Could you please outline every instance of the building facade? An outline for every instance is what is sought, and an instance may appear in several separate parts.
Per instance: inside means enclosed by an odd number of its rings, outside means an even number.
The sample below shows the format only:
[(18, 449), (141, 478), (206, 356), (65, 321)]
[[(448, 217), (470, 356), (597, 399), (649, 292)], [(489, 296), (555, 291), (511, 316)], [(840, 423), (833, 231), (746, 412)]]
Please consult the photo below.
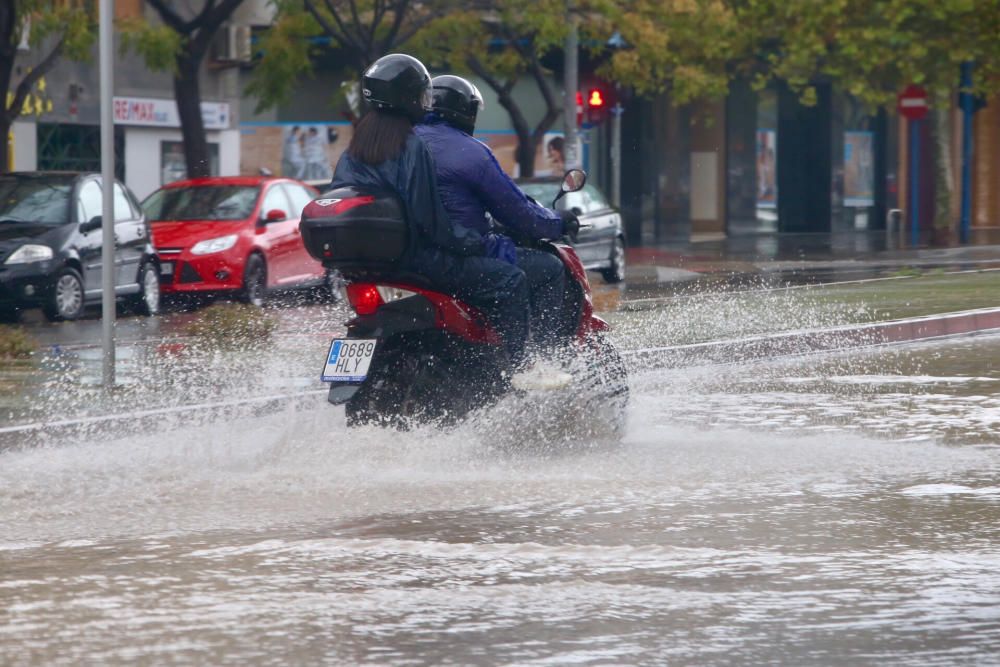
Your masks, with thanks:
[[(15, 121), (9, 140), (12, 149), (9, 167), (18, 170), (100, 170), (100, 86), (96, 44), (91, 61), (82, 63), (61, 59), (45, 77), (42, 108)], [(183, 146), (170, 73), (150, 71), (139, 56), (131, 53), (123, 55), (116, 47), (114, 92), (116, 168), (118, 174), (141, 200), (161, 185), (184, 175)], [(239, 173), (240, 153), (239, 126), (239, 58), (234, 58), (234, 32), (227, 26), (222, 30), (202, 72), (200, 82), (213, 174), (234, 175)], [(116, 0), (116, 19), (133, 18), (156, 21), (155, 12), (147, 8), (142, 0)], [(25, 49), (20, 52), (14, 67), (18, 74), (37, 64), (46, 54)]]

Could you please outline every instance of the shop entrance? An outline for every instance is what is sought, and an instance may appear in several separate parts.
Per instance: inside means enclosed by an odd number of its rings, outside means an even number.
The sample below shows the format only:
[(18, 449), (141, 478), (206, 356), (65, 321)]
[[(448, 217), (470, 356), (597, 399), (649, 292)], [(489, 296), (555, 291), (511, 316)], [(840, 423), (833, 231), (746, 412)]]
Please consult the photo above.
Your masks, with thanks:
[[(70, 124), (40, 123), (37, 127), (38, 154), (37, 163), (38, 170), (84, 171), (97, 172), (101, 171), (100, 134), (100, 127), (92, 125)], [(122, 128), (114, 127), (115, 171), (117, 179), (123, 180), (125, 171), (124, 156), (124, 133)]]

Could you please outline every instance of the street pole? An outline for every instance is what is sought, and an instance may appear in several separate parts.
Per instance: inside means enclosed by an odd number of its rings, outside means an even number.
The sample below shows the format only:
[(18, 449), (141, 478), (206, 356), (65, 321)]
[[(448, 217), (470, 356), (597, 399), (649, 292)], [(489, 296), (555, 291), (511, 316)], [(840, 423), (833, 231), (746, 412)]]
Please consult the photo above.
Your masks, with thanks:
[(113, 112), (113, 0), (100, 0), (99, 13), (100, 124), (101, 167), (103, 196), (102, 207), (102, 329), (103, 370), (102, 375), (104, 389), (111, 389), (115, 383), (115, 319), (116, 315), (115, 278), (115, 226), (113, 190), (115, 181), (115, 166)]
[(920, 145), (919, 127), (922, 121), (914, 119), (909, 119), (910, 187), (911, 246), (919, 245), (919, 215), (920, 157), (919, 153)]
[(616, 209), (620, 209), (621, 203), (621, 117), (624, 109), (617, 101), (615, 105), (611, 110), (612, 119), (611, 159), (612, 179), (612, 204)]
[(564, 70), (564, 156), (566, 169), (580, 167), (580, 162), (577, 153), (577, 116), (576, 93), (578, 89), (578, 28), (572, 0), (566, 0), (566, 19), (568, 23), (568, 32), (565, 43), (564, 56), (565, 63)]
[(972, 129), (973, 119), (973, 97), (971, 91), (973, 66), (971, 62), (966, 62), (961, 65), (961, 88), (960, 101), (963, 119), (962, 134), (961, 199), (960, 228), (960, 242), (964, 244), (969, 242), (971, 233), (972, 183), (971, 169), (973, 153)]

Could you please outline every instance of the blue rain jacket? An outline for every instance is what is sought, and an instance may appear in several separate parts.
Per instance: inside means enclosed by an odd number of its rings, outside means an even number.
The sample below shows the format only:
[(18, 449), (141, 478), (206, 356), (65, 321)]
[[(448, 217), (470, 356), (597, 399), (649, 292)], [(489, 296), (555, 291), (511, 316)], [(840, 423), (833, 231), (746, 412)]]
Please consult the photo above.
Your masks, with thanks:
[(534, 239), (554, 239), (562, 235), (563, 224), (559, 214), (530, 200), (503, 171), (489, 147), (466, 133), (455, 128), (435, 114), (429, 114), (415, 129), (433, 156), (442, 203), (452, 221), (456, 224), (486, 237), (487, 255), (515, 263), (513, 243), (504, 236), (490, 234), (490, 226), (486, 216), (487, 212), (504, 227)]
[(393, 190), (400, 197), (411, 231), (410, 256), (429, 248), (435, 248), (466, 256), (486, 256), (486, 245), (482, 233), (476, 229), (453, 223), (442, 204), (438, 191), (434, 162), (428, 149), (417, 135), (413, 134), (409, 138), (400, 157), (375, 165), (369, 165), (356, 160), (345, 152), (338, 161), (330, 187), (356, 186)]

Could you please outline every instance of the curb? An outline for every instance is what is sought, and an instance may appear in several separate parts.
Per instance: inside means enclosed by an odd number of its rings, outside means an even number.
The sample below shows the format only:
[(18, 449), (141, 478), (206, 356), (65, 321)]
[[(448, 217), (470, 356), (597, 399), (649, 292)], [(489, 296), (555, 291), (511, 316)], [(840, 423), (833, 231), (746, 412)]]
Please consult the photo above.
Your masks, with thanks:
[(1000, 331), (1000, 307), (964, 311), (866, 324), (778, 333), (747, 338), (625, 351), (621, 353), (632, 366), (666, 368), (699, 365), (730, 364), (775, 357), (794, 356), (911, 342), (992, 331)]

